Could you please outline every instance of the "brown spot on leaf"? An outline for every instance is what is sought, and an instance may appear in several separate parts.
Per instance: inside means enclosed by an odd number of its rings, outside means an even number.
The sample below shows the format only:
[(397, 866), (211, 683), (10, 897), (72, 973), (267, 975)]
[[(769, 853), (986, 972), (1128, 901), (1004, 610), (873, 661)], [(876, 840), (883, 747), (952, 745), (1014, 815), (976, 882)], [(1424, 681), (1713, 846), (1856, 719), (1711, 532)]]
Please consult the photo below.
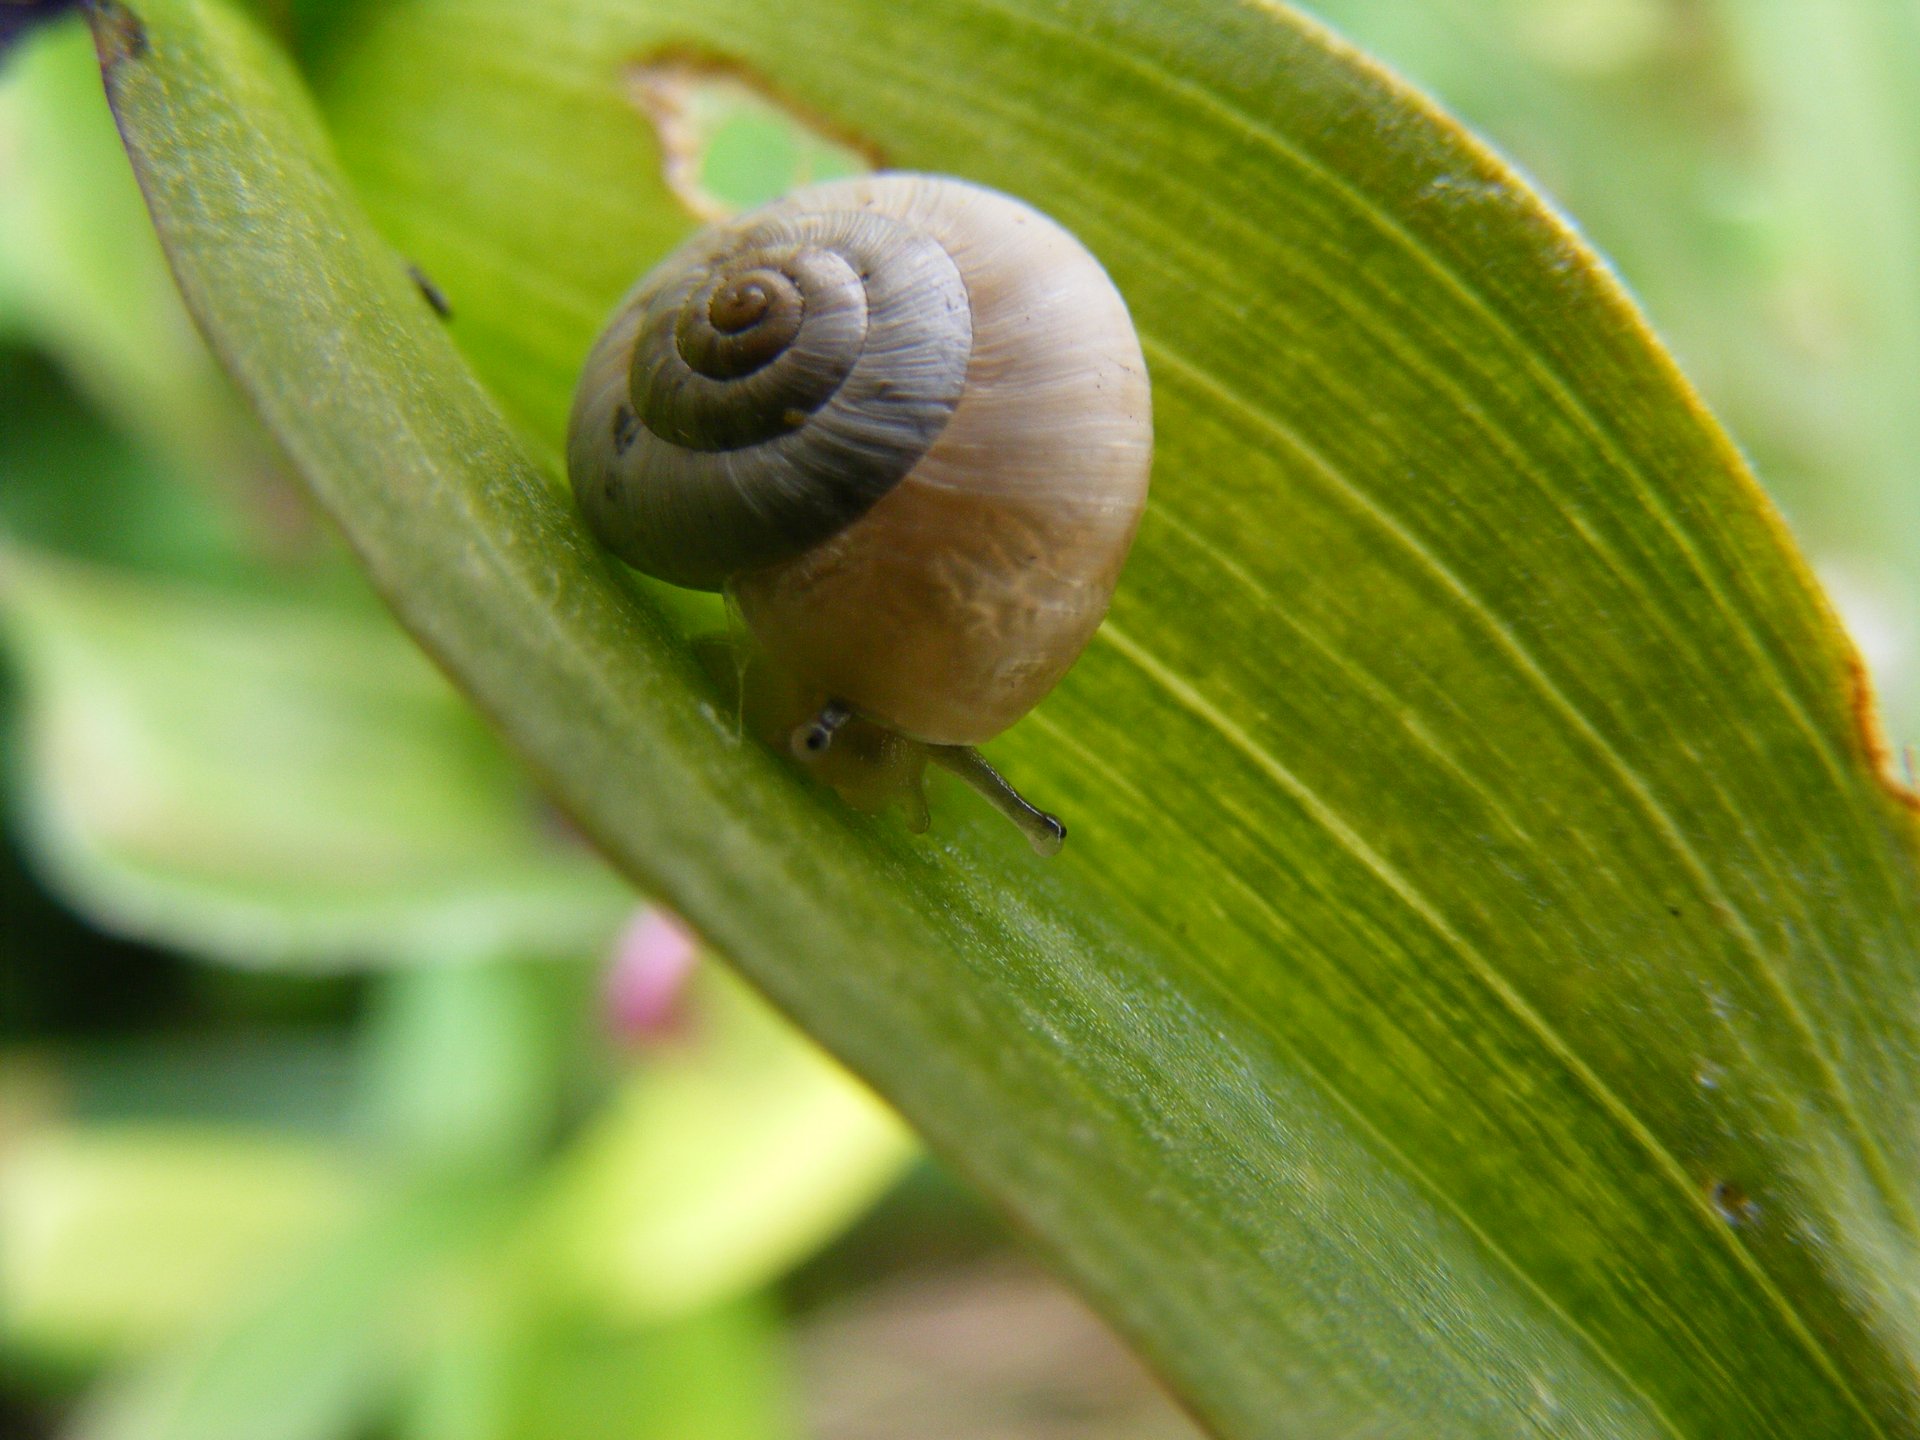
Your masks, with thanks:
[(1884, 732), (1870, 674), (1858, 652), (1849, 651), (1847, 657), (1850, 706), (1856, 732), (1875, 776), (1894, 799), (1916, 813), (1920, 813), (1920, 793), (1899, 772), (1897, 758)]
[(1758, 1220), (1761, 1208), (1741, 1187), (1727, 1180), (1715, 1180), (1710, 1187), (1709, 1198), (1719, 1216), (1730, 1225), (1747, 1226)]
[(104, 73), (110, 82), (116, 68), (125, 63), (144, 59), (151, 48), (146, 26), (134, 12), (118, 0), (91, 0), (89, 5), (97, 53)]

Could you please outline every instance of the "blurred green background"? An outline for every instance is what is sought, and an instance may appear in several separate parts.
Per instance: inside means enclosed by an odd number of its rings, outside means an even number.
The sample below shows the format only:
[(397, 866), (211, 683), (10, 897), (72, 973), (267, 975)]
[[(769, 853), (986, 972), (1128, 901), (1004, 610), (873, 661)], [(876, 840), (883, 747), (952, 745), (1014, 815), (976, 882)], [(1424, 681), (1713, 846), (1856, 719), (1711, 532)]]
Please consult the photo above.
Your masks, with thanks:
[[(888, 1113), (604, 870), (386, 614), (201, 347), (174, 295), (106, 112), (84, 26), (72, 15), (35, 32), (0, 61), (0, 702), (5, 766), (0, 863), (0, 1436), (485, 1440), (542, 1437), (1172, 1437), (1194, 1433), (1081, 1309), (1032, 1268), (992, 1216), (926, 1159)], [(1920, 738), (1920, 364), (1920, 7), (1864, 0), (1327, 0), (1318, 12), (1460, 111), (1558, 198), (1616, 264), (1783, 507), (1873, 667), (1896, 748)], [(711, 206), (743, 203), (856, 161), (723, 86), (641, 98), (655, 120), (689, 126), (702, 162), (682, 191)], [(263, 0), (255, 7), (316, 77), (354, 43), (356, 4)]]

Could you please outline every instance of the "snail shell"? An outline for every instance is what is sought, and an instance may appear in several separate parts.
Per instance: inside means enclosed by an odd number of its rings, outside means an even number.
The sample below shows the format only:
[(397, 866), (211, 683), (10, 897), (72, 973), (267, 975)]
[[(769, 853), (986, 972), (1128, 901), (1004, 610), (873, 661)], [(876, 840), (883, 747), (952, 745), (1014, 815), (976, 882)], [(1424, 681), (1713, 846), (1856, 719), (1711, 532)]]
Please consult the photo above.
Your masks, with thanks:
[(1124, 303), (1096, 260), (1063, 228), (1010, 196), (957, 180), (911, 174), (882, 174), (808, 187), (768, 206), (702, 231), (648, 274), (622, 302), (590, 355), (575, 399), (567, 458), (578, 502), (598, 539), (636, 568), (676, 584), (729, 592), (766, 655), (809, 688), (892, 732), (936, 746), (973, 745), (1000, 733), (1044, 697), (1079, 655), (1104, 615), (1146, 502), (1151, 454), (1150, 398), (1144, 360)]

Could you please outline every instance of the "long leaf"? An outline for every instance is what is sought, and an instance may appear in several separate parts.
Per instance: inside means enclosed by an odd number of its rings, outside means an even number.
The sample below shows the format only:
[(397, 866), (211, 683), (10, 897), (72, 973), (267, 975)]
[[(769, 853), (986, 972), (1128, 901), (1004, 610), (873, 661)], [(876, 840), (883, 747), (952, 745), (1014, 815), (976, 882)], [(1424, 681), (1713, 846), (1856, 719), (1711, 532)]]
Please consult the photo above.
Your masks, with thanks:
[(483, 1245), (497, 1247), (503, 1219), (511, 1213), (512, 1197), (491, 1189), (437, 1182), (385, 1198), (286, 1275), (272, 1274), (264, 1289), (135, 1367), (112, 1373), (78, 1409), (68, 1430), (69, 1440), (339, 1440), (361, 1433), (429, 1342), (436, 1299), (457, 1282), (460, 1266)]
[(513, 951), (562, 955), (602, 944), (632, 900), (585, 848), (564, 842), (516, 767), (430, 665), (378, 614), (290, 596), (278, 600), (55, 560), (0, 539), (0, 604), (27, 683), (20, 782), (40, 856), (65, 889), (106, 924), (247, 964), (366, 965)]
[(519, 280), (452, 296), (474, 354), (545, 448), (574, 350), (617, 285), (608, 248), (637, 237), (627, 275), (677, 232), (621, 67), (664, 46), (727, 52), (904, 165), (952, 170), (1020, 191), (1071, 225), (1109, 265), (1142, 323), (1162, 440), (1153, 507), (1111, 624), (1063, 689), (996, 752), (1074, 824), (1068, 854), (1045, 869), (976, 807), (943, 799), (930, 841), (846, 813), (749, 744), (661, 603), (594, 550), (412, 287), (405, 259), (372, 230), (286, 64), (212, 2), (155, 0), (95, 10), (109, 92), (183, 289), (219, 351), (337, 516), (400, 615), (518, 744), (612, 857), (674, 904), (1020, 1219), (1223, 1434), (1913, 1436), (1920, 900), (1912, 813), (1875, 769), (1846, 645), (1741, 465), (1590, 253), (1506, 171), (1416, 98), (1286, 11), (1197, 0), (901, 3), (429, 3), (388, 6), (330, 92), (342, 109), (386, 94), (390, 171), (355, 170), (409, 252), (435, 234)]
[(364, 1206), (362, 1177), (337, 1153), (315, 1143), (177, 1124), (49, 1128), (8, 1145), (0, 1171), (0, 1329), (10, 1349), (95, 1360), (153, 1349), (236, 1304), (308, 1247), (332, 1236)]

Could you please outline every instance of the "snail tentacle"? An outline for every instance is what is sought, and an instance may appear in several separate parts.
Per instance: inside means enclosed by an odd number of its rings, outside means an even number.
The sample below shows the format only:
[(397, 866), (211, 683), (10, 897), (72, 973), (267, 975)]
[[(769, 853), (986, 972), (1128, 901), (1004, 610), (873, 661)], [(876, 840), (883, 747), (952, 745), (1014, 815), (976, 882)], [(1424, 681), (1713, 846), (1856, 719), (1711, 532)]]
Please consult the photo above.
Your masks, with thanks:
[(1057, 817), (1032, 805), (974, 748), (966, 746), (928, 746), (927, 751), (931, 761), (959, 777), (1023, 832), (1036, 854), (1046, 857), (1058, 854), (1064, 844), (1067, 829)]
[(812, 719), (795, 728), (791, 735), (790, 746), (796, 756), (803, 759), (815, 757), (826, 751), (831, 745), (835, 734), (854, 718), (854, 711), (842, 701), (829, 700)]

